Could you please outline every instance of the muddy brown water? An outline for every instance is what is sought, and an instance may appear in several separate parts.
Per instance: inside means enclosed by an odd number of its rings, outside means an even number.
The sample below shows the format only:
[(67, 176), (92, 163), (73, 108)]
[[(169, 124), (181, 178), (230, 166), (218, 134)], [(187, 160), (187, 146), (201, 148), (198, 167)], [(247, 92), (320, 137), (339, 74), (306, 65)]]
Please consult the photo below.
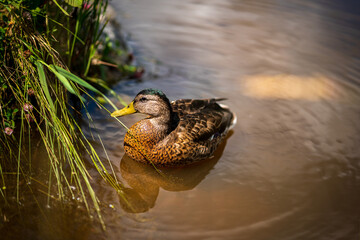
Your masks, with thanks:
[[(125, 192), (131, 207), (100, 177), (93, 177), (94, 188), (105, 209), (103, 213), (107, 228), (106, 232), (91, 226), (79, 227), (72, 236), (76, 239), (268, 239), (359, 239), (360, 234), (360, 4), (356, 1), (308, 1), (292, 0), (288, 1), (192, 0), (173, 1), (159, 0), (123, 0), (111, 2), (117, 19), (121, 22), (139, 62), (145, 66), (146, 72), (142, 81), (129, 80), (118, 83), (113, 89), (129, 102), (141, 89), (150, 87), (162, 89), (170, 99), (224, 97), (228, 99), (225, 103), (237, 114), (238, 122), (233, 131), (219, 149), (214, 158), (189, 167), (170, 169), (160, 169), (160, 174), (151, 167), (137, 163), (125, 156), (123, 150), (124, 129), (104, 111), (93, 108), (94, 123), (108, 151), (102, 155), (104, 160), (109, 158), (119, 179), (125, 186)], [(129, 127), (142, 117), (134, 115), (121, 118)], [(98, 151), (102, 148), (100, 141), (93, 141)], [(98, 176), (92, 168), (93, 176)]]
[[(145, 64), (147, 73), (142, 82), (128, 81), (119, 83), (114, 89), (129, 101), (139, 90), (149, 87), (162, 89), (171, 99), (192, 98), (227, 97), (226, 103), (238, 115), (238, 123), (214, 159), (195, 166), (179, 169), (163, 170), (163, 175), (156, 172), (152, 167), (141, 165), (123, 156), (122, 142), (125, 131), (112, 119), (100, 113), (95, 121), (102, 121), (99, 127), (109, 152), (112, 163), (118, 167), (118, 176), (127, 186), (133, 209), (128, 209), (111, 189), (104, 187), (98, 192), (115, 207), (106, 236), (112, 239), (163, 239), (360, 239), (360, 96), (359, 92), (360, 76), (360, 5), (355, 1), (255, 1), (218, 0), (206, 1), (126, 0), (112, 2), (118, 18), (127, 33), (131, 34), (130, 41), (135, 52)], [(141, 116), (121, 118), (128, 126), (136, 122)]]

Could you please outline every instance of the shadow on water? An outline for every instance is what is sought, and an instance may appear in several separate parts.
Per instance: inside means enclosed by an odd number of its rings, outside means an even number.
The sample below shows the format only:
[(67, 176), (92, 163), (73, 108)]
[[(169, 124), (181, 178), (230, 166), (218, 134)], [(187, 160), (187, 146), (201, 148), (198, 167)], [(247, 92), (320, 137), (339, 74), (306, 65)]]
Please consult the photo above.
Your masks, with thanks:
[(225, 141), (220, 144), (213, 157), (191, 165), (177, 168), (156, 168), (151, 165), (146, 165), (133, 160), (125, 154), (121, 160), (120, 169), (122, 177), (130, 187), (123, 189), (126, 198), (119, 196), (119, 201), (123, 209), (128, 212), (135, 213), (145, 212), (154, 207), (157, 198), (159, 193), (159, 189), (161, 188), (167, 191), (185, 191), (190, 190), (197, 186), (209, 173), (220, 159), (225, 148), (227, 139), (232, 135), (231, 131)]

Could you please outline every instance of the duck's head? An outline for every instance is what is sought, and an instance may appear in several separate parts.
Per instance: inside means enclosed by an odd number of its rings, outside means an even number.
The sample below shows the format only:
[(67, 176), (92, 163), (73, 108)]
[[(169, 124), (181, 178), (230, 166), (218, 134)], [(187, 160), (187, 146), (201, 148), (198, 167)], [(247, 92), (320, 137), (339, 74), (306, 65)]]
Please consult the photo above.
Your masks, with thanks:
[(152, 117), (157, 117), (167, 115), (169, 115), (171, 111), (171, 106), (169, 101), (165, 94), (161, 90), (153, 89), (144, 89), (138, 93), (132, 102), (126, 107), (120, 110), (115, 111), (110, 115), (113, 117), (118, 117), (134, 113), (141, 113), (146, 114)]

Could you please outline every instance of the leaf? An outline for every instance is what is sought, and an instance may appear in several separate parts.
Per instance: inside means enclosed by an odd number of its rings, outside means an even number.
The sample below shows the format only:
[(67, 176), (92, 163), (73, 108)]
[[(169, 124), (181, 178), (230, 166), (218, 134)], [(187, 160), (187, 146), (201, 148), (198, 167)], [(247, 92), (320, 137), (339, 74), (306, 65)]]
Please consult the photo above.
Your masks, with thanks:
[(5, 115), (7, 120), (10, 120), (11, 118), (11, 113), (8, 109), (8, 111), (6, 111)]
[(70, 16), (69, 13), (66, 12), (59, 4), (56, 0), (53, 0), (53, 1), (60, 9), (66, 16)]
[(83, 0), (65, 0), (66, 3), (74, 7), (81, 7), (81, 6), (83, 2)]
[(67, 90), (71, 93), (75, 95), (81, 99), (83, 102), (87, 101), (80, 95), (80, 93), (75, 91), (71, 84), (65, 76), (60, 73), (55, 69), (53, 65), (51, 65), (49, 66), (50, 72), (51, 70), (62, 83)]
[(52, 65), (56, 70), (64, 76), (65, 76), (70, 80), (77, 83), (82, 86), (100, 95), (115, 109), (117, 109), (117, 107), (113, 104), (111, 100), (107, 98), (104, 94), (90, 84), (84, 80), (80, 78), (72, 73), (60, 67)]
[(78, 93), (80, 92), (76, 92), (71, 84), (66, 77), (57, 71), (54, 65), (49, 65), (44, 62), (39, 60), (39, 62), (40, 62), (47, 67), (50, 71), (54, 73), (56, 77), (60, 80), (66, 89), (71, 93), (75, 95), (81, 99), (84, 103), (86, 100)]
[(12, 115), (14, 118), (16, 114), (19, 110), (19, 109), (15, 108), (12, 113)]
[(101, 92), (91, 85), (84, 80), (80, 78), (72, 73), (62, 68), (57, 66), (51, 65), (52, 66), (60, 73), (67, 77), (69, 79), (79, 84), (84, 87), (89, 89), (90, 90), (94, 91), (95, 93), (102, 94)]
[(96, 49), (94, 44), (91, 44), (90, 47), (89, 52), (89, 56), (86, 67), (84, 74), (84, 76), (87, 76), (90, 66), (92, 58), (93, 58), (96, 52)]
[(71, 93), (75, 95), (77, 95), (75, 91), (68, 80), (67, 80), (65, 76), (64, 76), (58, 72), (54, 68), (50, 67), (49, 70), (53, 72), (56, 76), (63, 84), (66, 89)]
[(36, 64), (38, 71), (40, 83), (43, 90), (46, 98), (48, 101), (53, 112), (55, 112), (55, 107), (51, 97), (50, 94), (47, 83), (43, 66), (38, 60), (35, 64)]

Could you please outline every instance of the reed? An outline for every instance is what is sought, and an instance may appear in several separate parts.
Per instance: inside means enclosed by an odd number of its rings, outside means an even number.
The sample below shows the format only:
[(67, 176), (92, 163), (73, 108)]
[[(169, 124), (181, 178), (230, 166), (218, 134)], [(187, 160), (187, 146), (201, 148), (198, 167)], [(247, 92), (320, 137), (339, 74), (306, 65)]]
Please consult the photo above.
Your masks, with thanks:
[[(21, 190), (20, 181), (42, 181), (33, 176), (31, 144), (35, 144), (33, 135), (39, 136), (40, 141), (46, 150), (49, 168), (46, 193), (49, 205), (53, 199), (61, 201), (69, 197), (80, 196), (90, 214), (94, 208), (101, 223), (103, 223), (98, 200), (91, 184), (91, 178), (84, 163), (83, 154), (87, 154), (100, 175), (122, 195), (121, 183), (115, 178), (115, 174), (104, 165), (111, 166), (110, 162), (103, 163), (88, 139), (84, 135), (73, 112), (79, 111), (73, 105), (69, 105), (69, 97), (74, 98), (79, 105), (86, 110), (85, 99), (95, 101), (94, 94), (102, 97), (113, 109), (117, 108), (95, 85), (89, 83), (92, 62), (99, 46), (103, 29), (106, 23), (102, 19), (107, 6), (107, 1), (103, 0), (86, 1), (78, 0), (68, 0), (63, 3), (59, 1), (0, 0), (0, 126), (0, 195), (5, 201), (10, 194), (8, 184), (13, 184), (13, 180), (9, 181), (7, 175), (16, 178), (16, 201), (20, 201)], [(97, 102), (98, 106), (109, 112), (101, 103)], [(88, 112), (84, 115), (91, 121), (91, 117)], [(95, 133), (93, 137), (99, 138)], [(103, 87), (107, 85), (101, 82)]]

